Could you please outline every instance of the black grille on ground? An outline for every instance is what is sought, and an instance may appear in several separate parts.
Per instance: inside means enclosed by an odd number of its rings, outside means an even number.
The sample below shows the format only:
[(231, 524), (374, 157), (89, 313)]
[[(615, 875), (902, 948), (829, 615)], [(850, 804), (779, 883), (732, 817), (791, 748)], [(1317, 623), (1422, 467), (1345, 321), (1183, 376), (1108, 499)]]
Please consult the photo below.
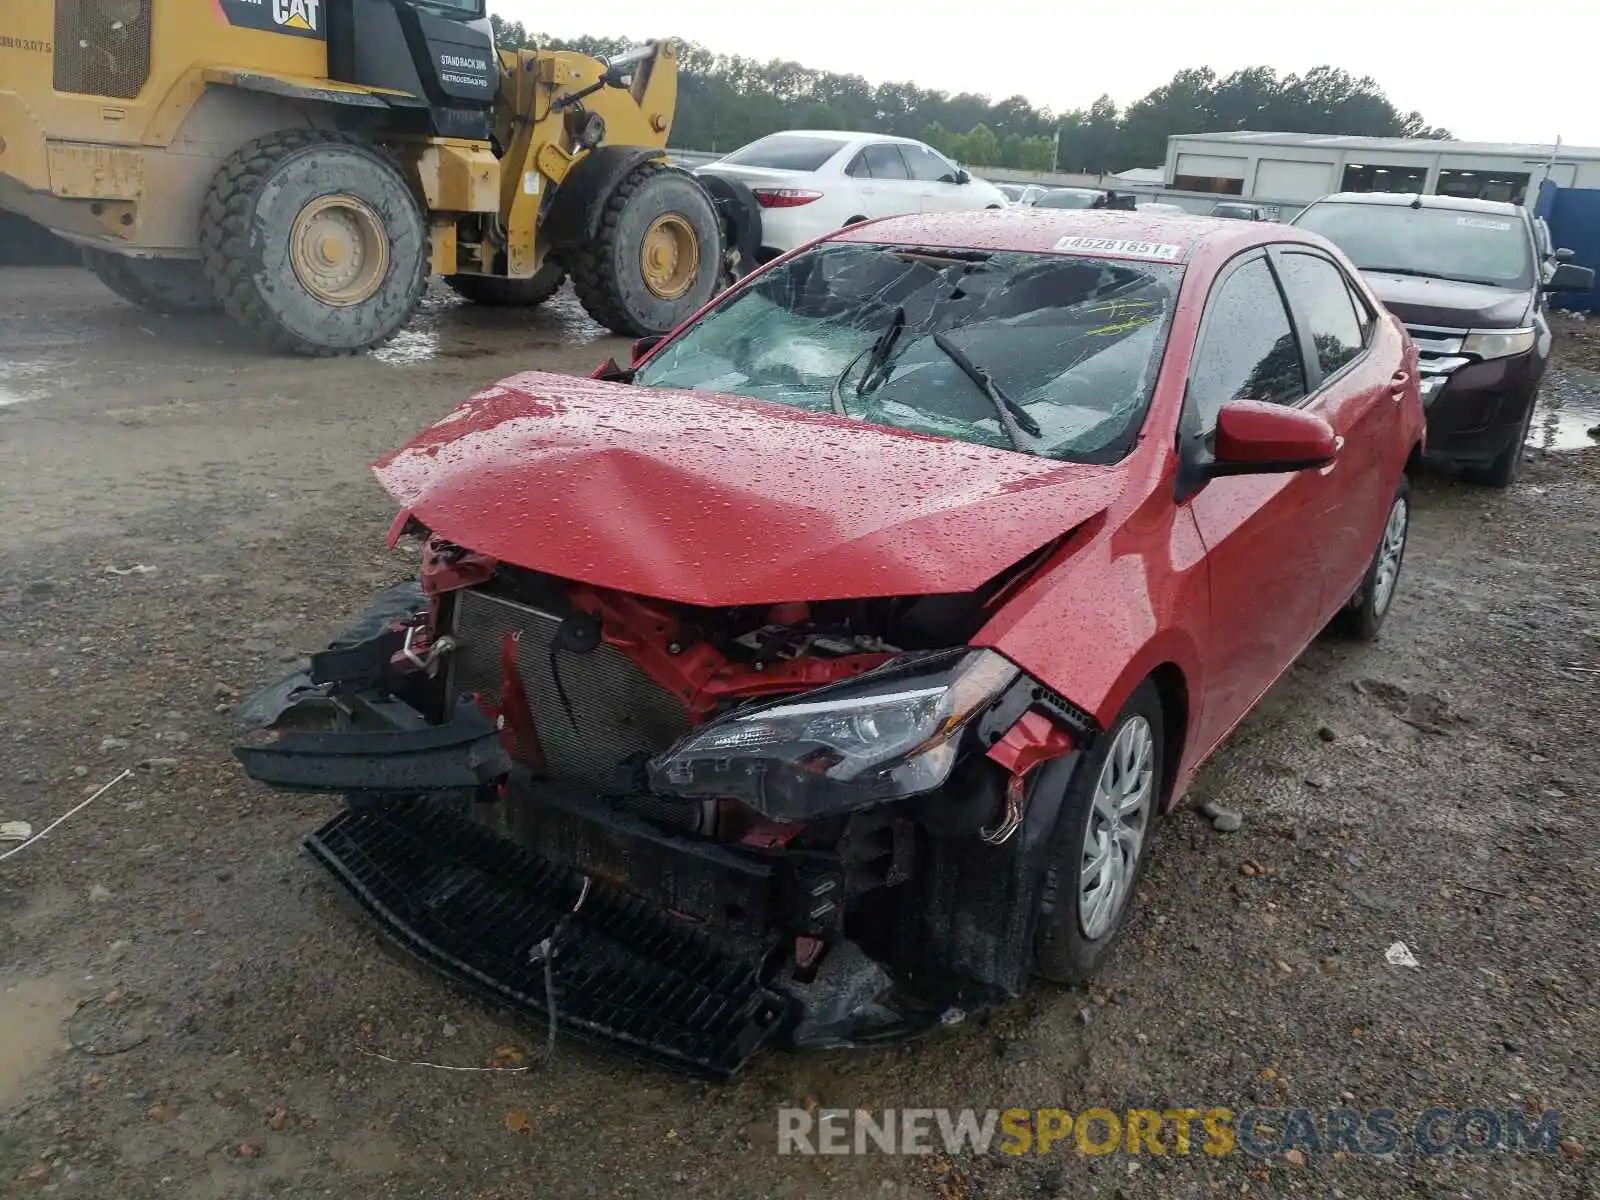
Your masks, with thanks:
[[(491, 832), (424, 800), (344, 812), (306, 839), (308, 848), (403, 947), (447, 974), (541, 1018), (546, 1012), (543, 967), (529, 957), (580, 895), (581, 877), (509, 843)], [(560, 1029), (619, 1044), (635, 1053), (713, 1078), (734, 1074), (782, 1024), (786, 1003), (759, 982), (765, 946), (716, 939), (672, 919), (648, 903), (597, 883), (557, 944), (553, 972)]]
[(126, 99), (136, 98), (145, 86), (150, 70), (152, 0), (56, 0), (54, 55), (54, 86), (58, 91)]
[[(658, 754), (690, 728), (681, 701), (657, 684), (618, 649), (603, 643), (588, 653), (558, 651), (552, 670), (551, 649), (561, 618), (536, 608), (472, 589), (458, 596), (453, 634), (460, 646), (453, 656), (452, 692), (457, 695), (474, 691), (494, 703), (501, 693), (501, 646), (506, 632), (521, 632), (517, 663), (553, 780), (602, 789), (612, 786), (618, 764), (634, 753)], [(571, 705), (572, 719), (561, 701), (562, 689)]]

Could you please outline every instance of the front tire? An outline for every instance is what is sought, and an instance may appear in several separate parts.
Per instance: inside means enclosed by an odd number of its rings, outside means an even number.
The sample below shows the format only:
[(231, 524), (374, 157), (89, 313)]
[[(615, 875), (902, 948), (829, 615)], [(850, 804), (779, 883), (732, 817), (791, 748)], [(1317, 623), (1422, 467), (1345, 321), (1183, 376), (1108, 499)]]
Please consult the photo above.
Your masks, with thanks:
[(1342, 636), (1361, 641), (1375, 641), (1391, 608), (1397, 587), (1409, 533), (1410, 501), (1410, 480), (1403, 477), (1392, 501), (1379, 542), (1360, 587), (1334, 619), (1333, 630)]
[(142, 309), (166, 316), (196, 315), (218, 311), (220, 304), (199, 262), (183, 259), (137, 259), (107, 251), (86, 248), (81, 251), (85, 266), (109, 289), (121, 298)]
[(692, 175), (654, 159), (640, 164), (627, 173), (605, 199), (595, 237), (571, 256), (572, 281), (578, 298), (593, 319), (619, 335), (637, 338), (670, 332), (715, 296), (725, 272), (722, 223), (706, 190)]
[(355, 136), (326, 130), (294, 128), (248, 142), (221, 167), (209, 188), (201, 217), (202, 259), (206, 273), (230, 317), (278, 349), (310, 357), (357, 353), (383, 343), (403, 326), (419, 304), (428, 275), (429, 228), (421, 206), (399, 167), (378, 148)]
[(1527, 438), (1537, 401), (1537, 393), (1528, 398), (1526, 411), (1513, 441), (1486, 467), (1467, 467), (1463, 472), (1464, 477), (1470, 481), (1481, 485), (1502, 489), (1508, 487), (1514, 480), (1523, 456)]
[(1043, 881), (1034, 943), (1036, 972), (1050, 982), (1084, 984), (1098, 971), (1122, 935), (1132, 908), (1132, 898), (1144, 873), (1161, 798), (1165, 756), (1163, 711), (1157, 686), (1148, 679), (1137, 688), (1111, 726), (1073, 774), (1057, 817)]

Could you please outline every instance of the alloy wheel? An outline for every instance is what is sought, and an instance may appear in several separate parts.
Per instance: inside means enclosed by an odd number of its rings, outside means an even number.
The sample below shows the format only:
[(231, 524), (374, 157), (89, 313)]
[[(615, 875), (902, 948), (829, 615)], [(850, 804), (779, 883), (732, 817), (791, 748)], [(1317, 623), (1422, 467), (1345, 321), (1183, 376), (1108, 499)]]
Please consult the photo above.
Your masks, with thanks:
[(1373, 583), (1373, 608), (1375, 615), (1382, 616), (1386, 611), (1392, 599), (1402, 560), (1408, 531), (1409, 507), (1406, 496), (1397, 496), (1392, 504), (1379, 548), (1377, 566)]
[(1154, 738), (1149, 722), (1136, 714), (1118, 729), (1094, 788), (1092, 808), (1085, 826), (1080, 869), (1079, 919), (1084, 936), (1092, 941), (1102, 937), (1114, 924), (1133, 888), (1154, 803)]

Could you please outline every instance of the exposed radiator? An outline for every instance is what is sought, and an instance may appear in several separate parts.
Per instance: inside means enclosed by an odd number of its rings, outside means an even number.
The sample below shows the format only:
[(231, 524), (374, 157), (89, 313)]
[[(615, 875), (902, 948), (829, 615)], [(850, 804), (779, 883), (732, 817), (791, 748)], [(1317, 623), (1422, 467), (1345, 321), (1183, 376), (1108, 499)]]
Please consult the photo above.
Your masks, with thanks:
[(573, 715), (569, 719), (552, 673), (551, 646), (560, 624), (558, 617), (526, 605), (470, 589), (459, 594), (453, 634), (459, 644), (452, 660), (452, 693), (476, 692), (496, 704), (501, 691), (500, 649), (505, 633), (521, 631), (517, 663), (552, 779), (602, 789), (613, 782), (617, 765), (633, 753), (659, 753), (690, 728), (680, 701), (636, 667), (624, 653), (604, 643), (587, 653), (561, 651), (554, 662)]
[(123, 99), (135, 99), (144, 87), (150, 73), (152, 0), (56, 0), (54, 51), (54, 87), (58, 91)]

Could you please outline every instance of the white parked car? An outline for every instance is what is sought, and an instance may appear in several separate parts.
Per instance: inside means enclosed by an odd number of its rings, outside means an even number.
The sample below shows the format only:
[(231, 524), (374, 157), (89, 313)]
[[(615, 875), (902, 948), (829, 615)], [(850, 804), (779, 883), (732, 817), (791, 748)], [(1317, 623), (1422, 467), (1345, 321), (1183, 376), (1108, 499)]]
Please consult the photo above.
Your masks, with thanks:
[(842, 227), (866, 219), (911, 213), (1007, 208), (1007, 198), (995, 185), (973, 176), (921, 141), (878, 134), (809, 130), (771, 134), (696, 170), (696, 174), (736, 181), (752, 190), (762, 210), (761, 257), (763, 261)]
[(1082, 209), (1107, 208), (1110, 194), (1100, 189), (1073, 187), (1055, 187), (1049, 189), (1041, 196), (1036, 199), (1033, 206), (1044, 209)]
[(1048, 190), (1040, 185), (1029, 185), (1000, 183), (995, 186), (1006, 196), (1012, 207), (1032, 207)]

